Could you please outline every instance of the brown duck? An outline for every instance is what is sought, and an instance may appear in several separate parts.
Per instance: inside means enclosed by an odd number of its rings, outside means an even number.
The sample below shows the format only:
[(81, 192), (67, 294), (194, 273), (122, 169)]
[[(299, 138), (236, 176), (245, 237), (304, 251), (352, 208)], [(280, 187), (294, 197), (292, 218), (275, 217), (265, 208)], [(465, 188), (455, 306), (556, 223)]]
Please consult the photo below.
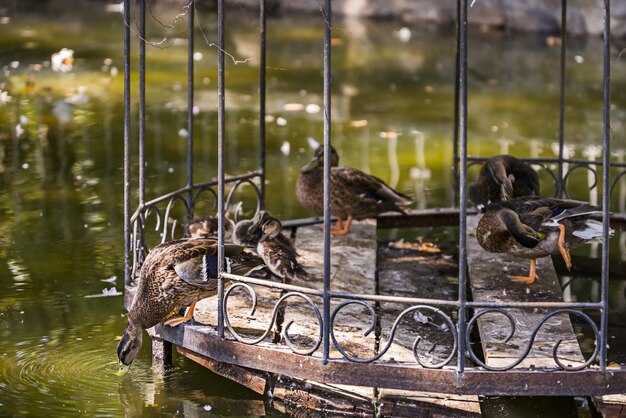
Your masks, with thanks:
[(255, 215), (249, 228), (247, 240), (256, 243), (256, 249), (257, 253), (263, 260), (272, 273), (279, 277), (285, 282), (289, 282), (295, 279), (305, 280), (309, 280), (309, 275), (298, 261), (298, 254), (295, 248), (289, 239), (282, 234), (282, 225), (281, 221), (266, 210), (261, 210)]
[(588, 218), (591, 214), (602, 214), (599, 208), (588, 203), (572, 200), (528, 196), (495, 203), (487, 207), (476, 228), (476, 237), (481, 247), (490, 252), (499, 253), (508, 253), (515, 256), (530, 259), (530, 271), (528, 276), (513, 276), (512, 281), (533, 284), (536, 278), (536, 258), (560, 252), (568, 268), (572, 266), (568, 248), (595, 241), (602, 236), (602, 223)]
[[(338, 217), (337, 223), (331, 232), (336, 236), (341, 236), (349, 233), (353, 218), (357, 220), (374, 217), (384, 212), (393, 211), (406, 214), (400, 207), (413, 203), (411, 198), (393, 189), (380, 179), (355, 168), (339, 166), (339, 157), (335, 149), (331, 147), (331, 162), (330, 185), (331, 214)], [(323, 172), (324, 150), (322, 145), (317, 148), (310, 163), (301, 168), (301, 173), (296, 186), (296, 194), (299, 201), (305, 208), (318, 213), (323, 212)], [(344, 227), (343, 219), (347, 220)]]
[(486, 160), (480, 171), (478, 179), (469, 187), (469, 193), (471, 201), (481, 210), (489, 204), (504, 201), (523, 196), (534, 196), (539, 195), (540, 191), (539, 179), (537, 173), (527, 164), (523, 161), (510, 155), (498, 155)]
[[(165, 325), (176, 326), (192, 319), (195, 303), (199, 300), (217, 293), (217, 243), (214, 239), (192, 238), (185, 238), (158, 245), (149, 252), (142, 265), (135, 295), (128, 313), (128, 325), (116, 350), (121, 365), (129, 366), (137, 355), (142, 343), (142, 331), (164, 321)], [(263, 266), (258, 264), (258, 258), (252, 259), (241, 254), (244, 247), (232, 244), (225, 244), (226, 270), (234, 274), (245, 275)], [(185, 306), (189, 306), (186, 315), (181, 318), (172, 316)]]

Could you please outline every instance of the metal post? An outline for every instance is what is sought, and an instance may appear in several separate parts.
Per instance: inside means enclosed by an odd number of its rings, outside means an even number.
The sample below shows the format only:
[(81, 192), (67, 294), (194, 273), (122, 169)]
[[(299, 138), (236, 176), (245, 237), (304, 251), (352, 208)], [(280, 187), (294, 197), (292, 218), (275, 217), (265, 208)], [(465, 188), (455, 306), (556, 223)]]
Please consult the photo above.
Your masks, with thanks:
[(146, 52), (145, 49), (146, 45), (145, 38), (145, 0), (141, 0), (139, 10), (139, 145), (138, 149), (139, 165), (139, 206), (142, 207), (145, 202), (145, 114), (145, 56)]
[(459, 73), (460, 69), (460, 44), (459, 46), (460, 38), (460, 33), (461, 27), (459, 23), (461, 18), (460, 15), (460, 4), (457, 3), (457, 25), (456, 38), (455, 75), (454, 107), (453, 144), (453, 152), (454, 156), (453, 165), (454, 191), (454, 199), (453, 206), (457, 206), (459, 203), (459, 197), (458, 193), (459, 187), (459, 119), (460, 75)]
[(192, 208), (193, 194), (191, 188), (193, 185), (193, 118), (194, 96), (194, 30), (195, 8), (195, 1), (192, 0), (189, 5), (188, 28), (188, 94), (187, 125), (187, 186), (189, 190), (187, 194), (187, 221), (191, 220), (193, 216), (193, 206)]
[(323, 361), (328, 363), (330, 347), (330, 263), (331, 248), (330, 231), (331, 224), (330, 201), (330, 182), (331, 160), (331, 0), (325, 0), (323, 12), (324, 22), (324, 67), (323, 71), (324, 83), (324, 197), (324, 267), (323, 271), (324, 277), (323, 316)]
[(224, 285), (222, 275), (224, 268), (224, 160), (225, 112), (224, 59), (224, 0), (218, 0), (218, 168), (218, 270), (218, 321), (217, 328), (219, 337), (224, 337), (224, 322), (223, 307)]
[[(145, 11), (146, 7), (145, 0), (141, 0), (139, 4), (139, 110), (138, 121), (139, 125), (138, 152), (138, 203), (140, 208), (143, 208), (145, 201), (145, 53), (146, 40), (145, 29)], [(134, 237), (134, 244), (138, 255), (137, 260), (141, 263), (145, 257), (144, 250), (144, 213), (142, 212), (137, 220), (139, 223), (138, 236)]]
[(457, 368), (458, 373), (463, 373), (464, 369), (465, 338), (466, 330), (466, 282), (467, 260), (466, 235), (467, 223), (467, 198), (466, 194), (467, 172), (467, 11), (467, 0), (459, 0), (459, 22), (458, 38), (459, 59), (458, 63), (459, 85), (459, 118), (458, 122), (460, 143), (459, 144), (460, 161), (459, 168), (460, 179), (459, 188), (460, 206), (459, 229), (459, 281), (458, 296), (459, 300), (458, 325), (458, 348), (457, 359), (458, 363)]
[(563, 165), (565, 140), (564, 139), (565, 113), (565, 81), (567, 30), (567, 0), (562, 0), (561, 19), (562, 19), (561, 26), (560, 75), (559, 118), (559, 134), (558, 177), (558, 183), (556, 186), (556, 193), (557, 197), (562, 197), (564, 190), (563, 177), (564, 179)]
[(610, 0), (604, 0), (604, 28), (603, 35), (604, 39), (603, 60), (603, 172), (602, 176), (603, 180), (603, 195), (602, 199), (603, 219), (603, 239), (602, 262), (601, 289), (601, 302), (603, 306), (601, 318), (600, 340), (600, 368), (605, 371), (607, 363), (607, 343), (608, 311), (609, 263), (609, 241), (608, 237), (610, 216), (609, 208), (610, 202), (610, 102), (611, 95), (610, 66)]
[(124, 129), (124, 142), (123, 146), (124, 150), (124, 282), (126, 287), (131, 284), (131, 260), (130, 256), (131, 246), (131, 230), (130, 219), (131, 215), (130, 208), (130, 177), (131, 173), (130, 168), (130, 95), (131, 91), (130, 76), (130, 0), (124, 0), (123, 10), (124, 28)]
[(260, 42), (260, 70), (259, 93), (259, 165), (258, 170), (260, 174), (260, 208), (264, 210), (266, 196), (265, 187), (266, 149), (265, 151), (266, 144), (265, 140), (266, 132), (265, 120), (266, 106), (266, 0), (260, 0), (259, 32)]

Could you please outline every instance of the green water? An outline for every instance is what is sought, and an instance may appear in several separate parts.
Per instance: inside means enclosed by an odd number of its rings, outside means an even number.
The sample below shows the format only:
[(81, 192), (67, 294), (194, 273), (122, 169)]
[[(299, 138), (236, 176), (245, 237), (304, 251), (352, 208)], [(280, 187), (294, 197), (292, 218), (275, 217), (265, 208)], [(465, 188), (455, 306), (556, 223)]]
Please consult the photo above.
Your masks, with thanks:
[[(115, 348), (126, 321), (120, 295), (123, 279), (122, 192), (122, 20), (119, 13), (106, 12), (103, 4), (50, 1), (30, 13), (1, 7), (0, 42), (1, 88), (13, 98), (0, 108), (0, 415), (61, 416), (132, 416), (141, 414), (170, 416), (281, 415), (278, 411), (264, 408), (261, 398), (212, 374), (176, 355), (173, 368), (161, 373), (152, 370), (147, 345), (125, 377), (117, 376)], [(416, 198), (415, 208), (452, 205), (452, 145), (454, 54), (452, 34), (415, 26), (407, 43), (399, 39), (400, 24), (385, 22), (336, 21), (333, 36), (333, 142), (345, 163), (375, 174)], [(553, 157), (558, 127), (558, 48), (546, 46), (545, 40), (533, 36), (509, 37), (472, 30), (470, 52), (469, 153), (482, 156), (506, 151), (524, 156)], [(322, 27), (319, 15), (268, 20), (268, 120), (267, 128), (268, 208), (284, 219), (310, 215), (294, 199), (294, 184), (299, 169), (312, 154), (306, 138), (322, 141)], [(148, 46), (146, 171), (148, 200), (185, 184), (185, 139), (179, 132), (186, 127), (186, 52), (184, 20), (170, 30), (149, 18), (148, 38), (159, 46)], [(226, 52), (234, 58), (227, 58), (226, 172), (233, 176), (256, 168), (258, 129), (258, 27), (256, 13), (240, 10), (227, 16)], [(601, 41), (593, 39), (572, 44), (568, 62), (566, 139), (576, 158), (585, 158), (585, 150), (602, 140)], [(197, 50), (203, 55), (196, 65), (195, 181), (207, 181), (216, 175), (216, 82), (215, 15), (198, 10)], [(624, 60), (613, 63), (613, 149), (624, 159), (626, 94)], [(68, 73), (54, 72), (43, 63), (63, 47), (75, 50), (74, 69)], [(571, 177), (570, 196), (589, 200), (586, 171), (580, 170)], [(612, 263), (624, 260), (624, 241), (617, 236), (612, 243)], [(624, 311), (624, 294), (618, 281), (612, 294), (616, 313)], [(171, 23), (178, 10), (155, 9), (151, 12), (165, 25)], [(576, 295), (593, 294), (593, 282), (581, 280)], [(623, 210), (624, 198), (615, 193), (612, 210)], [(133, 92), (137, 91), (136, 58), (133, 62)], [(551, 191), (548, 178), (542, 174), (547, 194)], [(246, 212), (253, 210), (245, 190)], [(137, 163), (133, 163), (133, 181), (137, 175)], [(23, 132), (15, 133), (18, 122)]]

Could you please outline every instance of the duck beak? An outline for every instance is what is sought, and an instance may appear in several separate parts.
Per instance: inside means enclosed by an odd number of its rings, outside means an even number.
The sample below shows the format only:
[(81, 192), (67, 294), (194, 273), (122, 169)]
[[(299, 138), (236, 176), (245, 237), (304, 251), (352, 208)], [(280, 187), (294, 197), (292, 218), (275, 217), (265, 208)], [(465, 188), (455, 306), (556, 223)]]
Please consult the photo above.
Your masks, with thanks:
[(262, 229), (263, 233), (260, 241), (264, 241), (268, 239), (273, 238), (281, 232), (281, 227), (279, 223), (275, 222), (268, 222), (270, 223), (264, 225)]
[(117, 372), (116, 373), (117, 376), (121, 376), (127, 374), (130, 368), (130, 365), (125, 365), (120, 362), (119, 363), (119, 368)]
[(305, 173), (312, 170), (316, 168), (320, 165), (319, 161), (316, 159), (314, 159), (300, 169), (301, 174), (302, 173)]

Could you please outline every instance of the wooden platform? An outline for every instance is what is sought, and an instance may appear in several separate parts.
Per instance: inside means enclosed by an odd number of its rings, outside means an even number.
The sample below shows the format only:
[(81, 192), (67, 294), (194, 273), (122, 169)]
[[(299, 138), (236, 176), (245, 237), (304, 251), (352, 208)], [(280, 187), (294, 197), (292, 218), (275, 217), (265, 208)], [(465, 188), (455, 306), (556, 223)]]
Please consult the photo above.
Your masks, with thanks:
[[(480, 247), (475, 238), (475, 232), (479, 217), (475, 215), (467, 217), (468, 227), (468, 265), (473, 301), (507, 302), (514, 301), (563, 301), (562, 290), (551, 257), (545, 257), (537, 260), (537, 281), (531, 285), (512, 282), (507, 276), (528, 274), (529, 264), (526, 260), (502, 254), (492, 254), (485, 251)], [(497, 367), (505, 366), (515, 361), (524, 350), (531, 333), (534, 328), (549, 310), (541, 309), (531, 310), (509, 310), (515, 319), (516, 333), (506, 345), (502, 343), (503, 337), (510, 328), (507, 320), (500, 315), (486, 315), (479, 319), (478, 324), (482, 347), (487, 365)], [(569, 317), (561, 315), (547, 322), (538, 334), (530, 355), (516, 367), (556, 368), (552, 353), (554, 345), (558, 340), (564, 340), (559, 349), (559, 357), (567, 366), (574, 366), (585, 362)], [(618, 394), (592, 398), (596, 406), (603, 416), (609, 418), (626, 416), (626, 396)]]
[[(534, 284), (527, 285), (510, 281), (510, 275), (528, 275), (529, 261), (505, 254), (488, 253), (480, 247), (475, 237), (475, 231), (479, 217), (470, 215), (467, 219), (468, 230), (467, 251), (469, 274), (473, 301), (499, 302), (524, 301), (563, 302), (562, 291), (551, 258), (545, 257), (537, 260), (538, 278)], [(508, 319), (499, 314), (486, 314), (477, 321), (483, 351), (487, 366), (502, 367), (513, 363), (526, 349), (531, 333), (545, 315), (552, 311), (545, 309), (508, 309), (515, 321), (516, 332), (508, 343), (502, 343), (511, 328)], [(570, 320), (567, 315), (560, 315), (548, 321), (538, 333), (530, 353), (517, 367), (554, 368), (558, 367), (553, 359), (552, 352), (554, 345), (560, 340), (564, 340), (559, 349), (559, 358), (567, 365), (575, 366), (581, 364), (584, 360)]]
[[(412, 348), (415, 338), (420, 337), (419, 351), (424, 361), (436, 362), (450, 354), (451, 340), (436, 317), (411, 313), (401, 324), (389, 351), (372, 366), (336, 361), (343, 357), (331, 343), (330, 362), (323, 365), (320, 348), (310, 356), (295, 355), (285, 344), (281, 332), (284, 325), (290, 323), (289, 336), (299, 350), (313, 347), (320, 333), (314, 310), (300, 298), (294, 297), (288, 300), (278, 322), (264, 341), (254, 346), (234, 342), (227, 329), (225, 339), (218, 338), (215, 330), (217, 305), (215, 298), (206, 299), (196, 306), (194, 325), (158, 329), (159, 334), (176, 344), (180, 353), (216, 372), (261, 393), (271, 392), (286, 408), (296, 403), (333, 414), (399, 416), (480, 416), (478, 397), (399, 390), (400, 387), (421, 390), (436, 388), (450, 392), (499, 394), (501, 375), (469, 371), (458, 377), (453, 367), (433, 372), (417, 367)], [(449, 299), (457, 300), (458, 266), (453, 254), (426, 253), (391, 243), (378, 243), (374, 222), (355, 223), (349, 237), (332, 238), (331, 289), (338, 292)], [(504, 301), (538, 301), (561, 300), (560, 289), (550, 258), (540, 261), (538, 282), (531, 286), (511, 282), (501, 271), (507, 269), (507, 274), (522, 274), (529, 268), (526, 261), (487, 253), (478, 246), (472, 232), (477, 220), (470, 216), (468, 247), (469, 269), (473, 300)], [(519, 389), (516, 395), (555, 395), (563, 372), (540, 374), (520, 367), (555, 368), (551, 349), (558, 339), (565, 339), (559, 357), (572, 366), (583, 361), (569, 318), (562, 316), (544, 326), (535, 343), (536, 347), (522, 364), (506, 375), (513, 383), (531, 382), (530, 389)], [(339, 343), (351, 356), (366, 359), (376, 355), (388, 342), (392, 325), (408, 303), (368, 302), (376, 312), (375, 330), (366, 336), (362, 332), (371, 326), (372, 317), (365, 308), (355, 305), (348, 306), (338, 315), (334, 328)], [(508, 344), (501, 343), (509, 322), (499, 315), (485, 315), (478, 325), (487, 364), (494, 367), (509, 364), (523, 352), (525, 340), (543, 314), (539, 311), (517, 310), (515, 314), (517, 334)], [(249, 295), (240, 290), (229, 298), (227, 308), (231, 325), (242, 337), (250, 339), (260, 336), (270, 327), (272, 309), (284, 292), (256, 285), (257, 311), (251, 316)], [(297, 229), (296, 242), (303, 265), (313, 275), (311, 280), (291, 284), (322, 290), (322, 228), (318, 224)], [(600, 377), (594, 373), (578, 372), (577, 381), (591, 388), (609, 385), (625, 390), (616, 376)], [(357, 381), (369, 387), (361, 387), (332, 384)], [(322, 299), (313, 295), (312, 299), (321, 312)], [(375, 387), (395, 387), (399, 389), (379, 389)], [(333, 299), (332, 308), (341, 302)]]
[[(375, 221), (355, 222), (349, 236), (332, 239), (331, 273), (332, 277), (331, 290), (338, 292), (403, 296), (440, 297), (447, 296), (451, 299), (456, 297), (456, 285), (452, 279), (459, 268), (451, 255), (428, 254), (385, 246), (378, 248)], [(382, 389), (378, 390), (366, 387), (323, 385), (281, 377), (275, 381), (274, 396), (291, 400), (299, 391), (288, 387), (308, 387), (317, 389), (306, 395), (306, 403), (319, 408), (323, 399), (332, 400), (332, 409), (345, 412), (349, 410), (373, 412), (373, 405), (378, 402), (385, 416), (421, 416), (427, 411), (437, 410), (440, 416), (479, 416), (480, 410), (477, 396), (442, 394)], [(377, 331), (364, 336), (363, 332), (369, 327), (372, 319), (367, 310), (357, 304), (344, 307), (337, 316), (334, 329), (336, 338), (347, 353), (358, 358), (371, 358), (387, 343), (391, 328), (398, 315), (409, 306), (396, 303), (371, 304), (378, 313)], [(433, 327), (416, 321), (411, 314), (401, 325), (388, 352), (381, 359), (392, 364), (417, 364), (411, 348), (416, 337), (421, 336), (420, 347), (424, 347), (424, 361), (440, 361), (450, 353), (452, 339)], [(267, 329), (274, 304), (281, 295), (280, 291), (254, 286), (258, 299), (257, 310), (254, 316), (249, 315), (249, 300), (242, 291), (241, 297), (230, 297), (228, 304), (229, 319), (235, 330), (249, 338), (259, 336)], [(298, 228), (295, 242), (302, 263), (313, 279), (307, 282), (294, 282), (290, 284), (321, 290), (323, 286), (322, 276), (323, 260), (323, 230), (319, 224)], [(288, 332), (301, 349), (311, 347), (320, 331), (312, 309), (300, 299), (292, 298), (285, 309), (283, 324), (294, 321)], [(216, 298), (208, 298), (196, 304), (195, 321), (210, 325), (216, 324)], [(343, 358), (331, 343), (331, 358)], [(279, 330), (275, 328), (272, 334), (274, 341), (279, 341)], [(313, 298), (321, 311), (321, 298)], [(311, 355), (320, 359), (321, 349)], [(262, 345), (267, 345), (273, 338), (268, 338)], [(202, 363), (206, 366), (210, 361), (205, 358)], [(342, 301), (333, 301), (333, 308)]]

